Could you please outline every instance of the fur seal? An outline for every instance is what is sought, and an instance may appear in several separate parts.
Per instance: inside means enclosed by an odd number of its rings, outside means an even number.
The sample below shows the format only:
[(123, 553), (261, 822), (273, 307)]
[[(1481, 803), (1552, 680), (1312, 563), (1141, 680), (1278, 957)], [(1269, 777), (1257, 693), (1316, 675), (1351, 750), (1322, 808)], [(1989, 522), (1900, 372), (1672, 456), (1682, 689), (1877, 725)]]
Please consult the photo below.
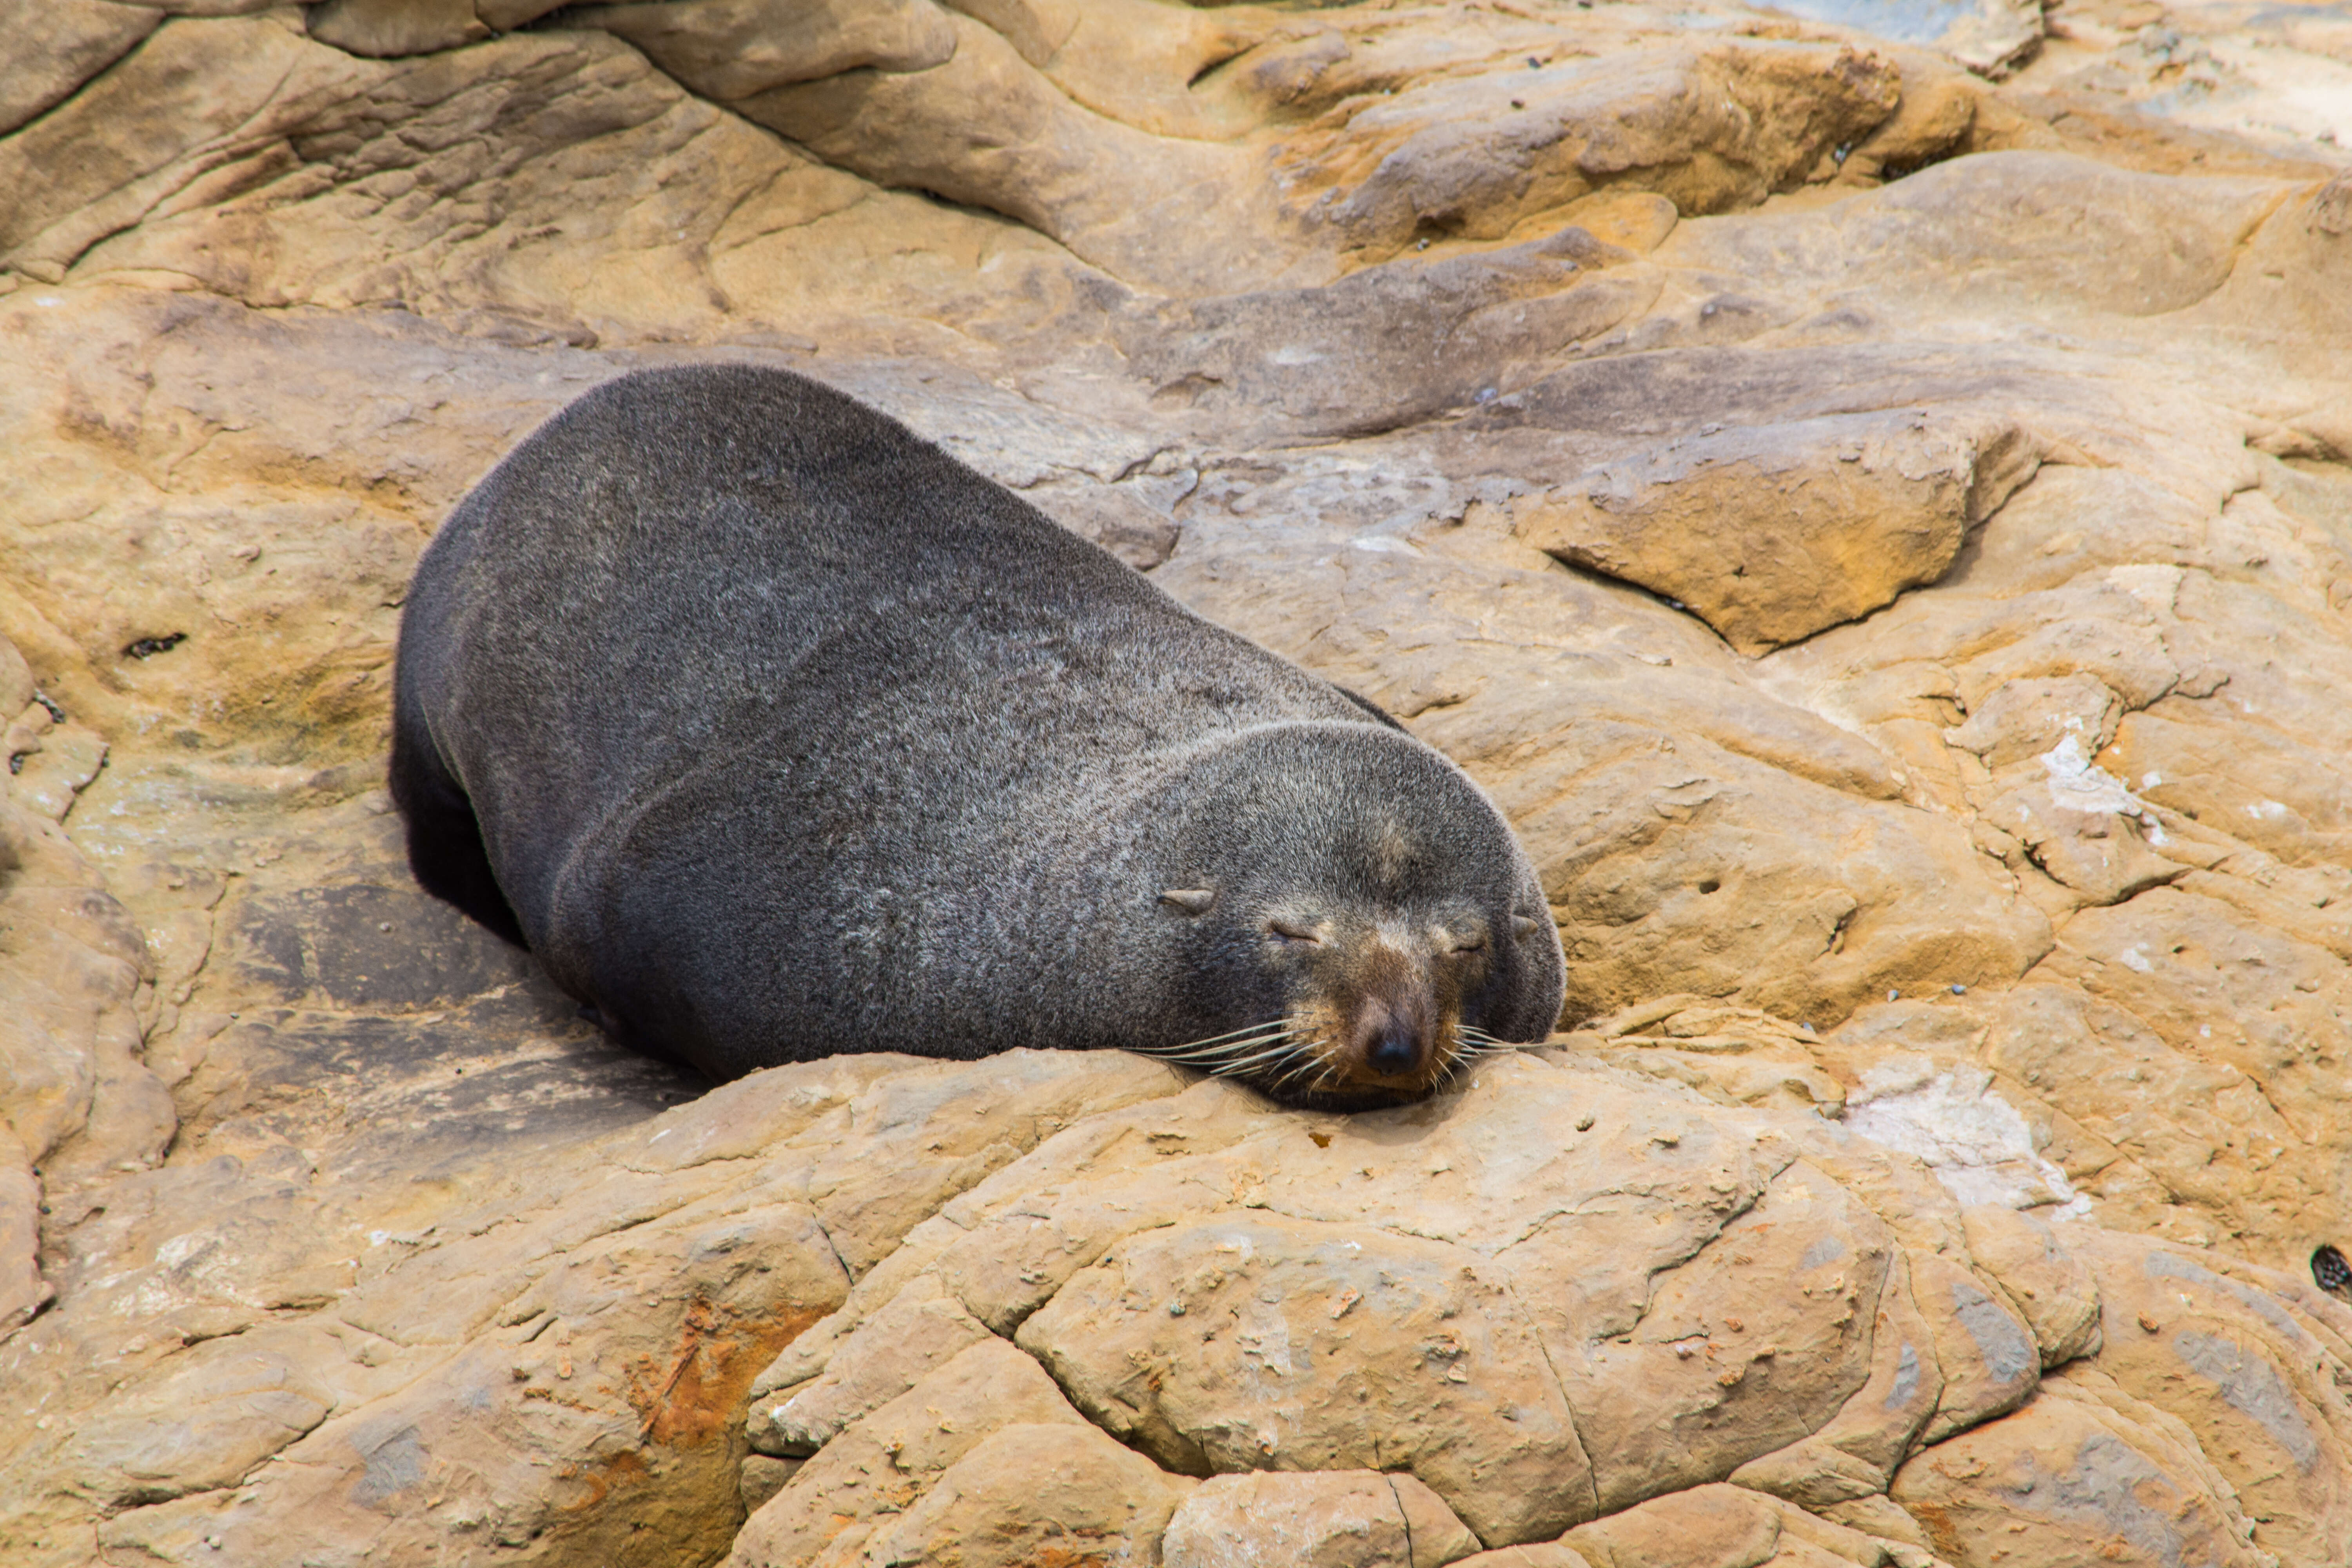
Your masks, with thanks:
[(419, 883), (521, 946), (610, 1030), (723, 1079), (783, 1062), (879, 1049), (968, 1059), (1017, 1047), (1140, 1049), (1244, 1079), (1290, 1104), (1349, 1109), (1418, 1099), (1481, 1051), (1545, 1036), (1563, 1002), (1562, 952), (1533, 868), (1494, 805), (1457, 767), (1366, 702), (1185, 609), (1140, 575), (885, 416), (820, 384), (771, 369), (709, 366), (632, 373), (584, 395), (529, 437), (461, 501), (424, 553), (404, 605), (398, 646), (391, 784)]

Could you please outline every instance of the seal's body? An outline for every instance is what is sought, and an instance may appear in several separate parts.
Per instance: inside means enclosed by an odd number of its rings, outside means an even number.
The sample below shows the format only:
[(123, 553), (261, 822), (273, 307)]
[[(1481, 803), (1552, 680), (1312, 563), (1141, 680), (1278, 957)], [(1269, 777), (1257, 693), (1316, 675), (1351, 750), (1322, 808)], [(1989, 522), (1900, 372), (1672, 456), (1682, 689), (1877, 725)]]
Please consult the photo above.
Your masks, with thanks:
[(1484, 1041), (1541, 1038), (1562, 1002), (1562, 958), (1534, 871), (1493, 805), (1452, 763), (1347, 693), (1188, 612), (1139, 575), (877, 413), (804, 378), (749, 367), (634, 373), (584, 395), (523, 442), (457, 508), (420, 561), (400, 629), (391, 783), (419, 882), (531, 952), (610, 1028), (722, 1078), (780, 1063), (870, 1049), (969, 1058), (1018, 1046), (1152, 1049), (1247, 1078), (1297, 1103), (1381, 1104), (1423, 1094)]

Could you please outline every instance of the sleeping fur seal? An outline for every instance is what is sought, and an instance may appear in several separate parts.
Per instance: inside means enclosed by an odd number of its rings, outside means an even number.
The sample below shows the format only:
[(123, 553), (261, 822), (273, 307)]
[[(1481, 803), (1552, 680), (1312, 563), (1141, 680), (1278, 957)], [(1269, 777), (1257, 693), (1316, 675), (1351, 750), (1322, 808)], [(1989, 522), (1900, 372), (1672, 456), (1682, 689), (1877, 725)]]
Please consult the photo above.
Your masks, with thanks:
[(841, 1052), (895, 1050), (966, 1059), (1017, 1047), (1140, 1049), (1244, 1078), (1288, 1103), (1348, 1108), (1417, 1099), (1485, 1048), (1543, 1037), (1563, 1002), (1561, 948), (1533, 868), (1495, 806), (1455, 766), (1363, 701), (1188, 611), (1136, 573), (875, 411), (818, 384), (772, 369), (711, 366), (633, 373), (585, 395), (525, 440), (460, 503), (420, 560), (400, 627), (391, 784), (419, 883), (535, 955), (612, 1031), (721, 1077)]

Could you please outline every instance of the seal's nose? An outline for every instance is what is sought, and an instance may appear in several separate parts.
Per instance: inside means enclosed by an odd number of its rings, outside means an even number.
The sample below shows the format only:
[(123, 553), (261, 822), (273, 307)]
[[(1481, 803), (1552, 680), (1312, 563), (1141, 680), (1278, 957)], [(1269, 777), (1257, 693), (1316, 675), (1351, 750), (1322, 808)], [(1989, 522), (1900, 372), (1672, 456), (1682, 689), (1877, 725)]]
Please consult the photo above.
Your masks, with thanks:
[(1364, 1072), (1383, 1079), (1411, 1079), (1426, 1070), (1433, 1052), (1433, 1018), (1426, 999), (1409, 990), (1402, 995), (1364, 997), (1352, 1030), (1355, 1057)]
[(1375, 1073), (1387, 1077), (1404, 1077), (1417, 1069), (1422, 1060), (1422, 1047), (1416, 1032), (1399, 1021), (1391, 1020), (1370, 1040), (1364, 1052), (1365, 1064)]

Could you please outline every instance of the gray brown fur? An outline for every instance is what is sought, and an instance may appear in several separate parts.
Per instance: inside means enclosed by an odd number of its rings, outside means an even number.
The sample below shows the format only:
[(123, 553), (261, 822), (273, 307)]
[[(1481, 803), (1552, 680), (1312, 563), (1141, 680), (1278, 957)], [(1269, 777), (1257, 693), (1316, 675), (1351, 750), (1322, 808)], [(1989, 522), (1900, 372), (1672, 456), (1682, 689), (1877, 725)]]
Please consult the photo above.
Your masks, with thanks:
[[(1177, 1048), (1317, 1007), (1357, 1029), (1415, 1026), (1526, 1041), (1546, 1034), (1562, 1001), (1561, 953), (1535, 873), (1492, 803), (1449, 762), (1333, 686), (1187, 611), (1141, 576), (877, 413), (814, 382), (773, 370), (715, 366), (635, 373), (586, 394), (521, 444), (459, 505), (420, 561), (400, 630), (392, 781), (420, 882), (535, 952), (555, 980), (620, 1033), (720, 1076), (837, 1053), (891, 1049), (966, 1059), (1017, 1047)], [(1431, 1058), (1405, 1077), (1292, 1076), (1286, 1098), (1357, 1104), (1425, 1091), (1445, 1064)], [(1214, 893), (1200, 915), (1161, 899), (1171, 889)], [(1425, 952), (1483, 937), (1475, 953)]]

